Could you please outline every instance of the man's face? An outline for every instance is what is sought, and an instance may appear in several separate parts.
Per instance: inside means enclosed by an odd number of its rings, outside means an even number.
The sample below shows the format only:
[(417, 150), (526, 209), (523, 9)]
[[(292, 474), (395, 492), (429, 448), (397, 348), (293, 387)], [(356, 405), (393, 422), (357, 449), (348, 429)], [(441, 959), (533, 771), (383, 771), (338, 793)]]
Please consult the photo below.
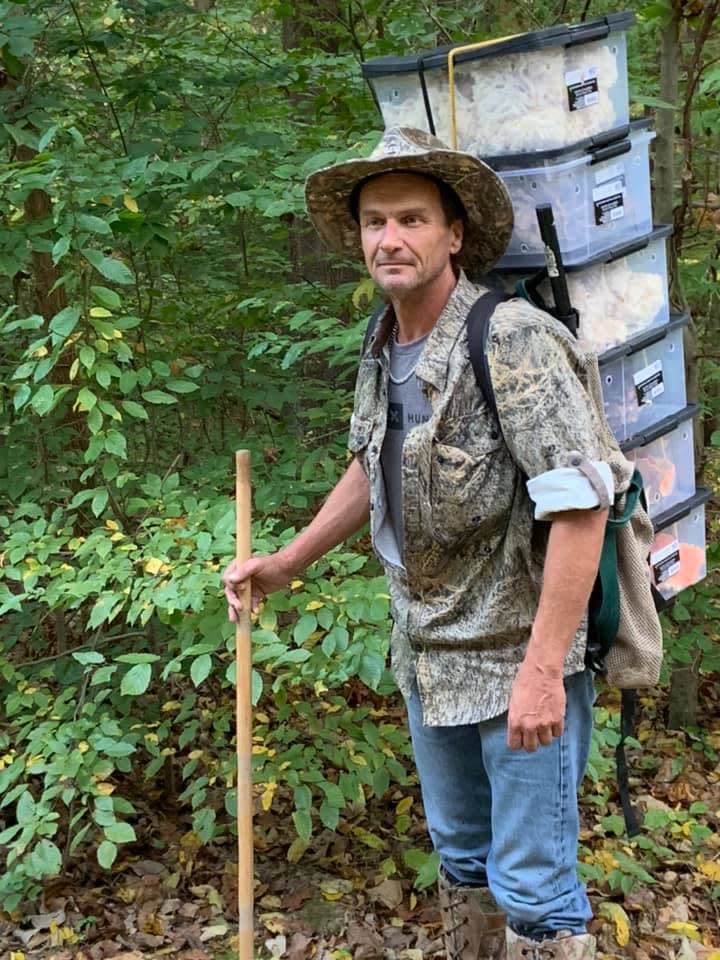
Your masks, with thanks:
[(462, 221), (447, 224), (436, 183), (426, 177), (409, 173), (390, 173), (376, 177), (363, 186), (359, 194), (358, 212), (365, 263), (372, 278), (387, 295), (400, 299), (429, 286), (446, 272), (452, 270), (450, 257), (462, 248)]

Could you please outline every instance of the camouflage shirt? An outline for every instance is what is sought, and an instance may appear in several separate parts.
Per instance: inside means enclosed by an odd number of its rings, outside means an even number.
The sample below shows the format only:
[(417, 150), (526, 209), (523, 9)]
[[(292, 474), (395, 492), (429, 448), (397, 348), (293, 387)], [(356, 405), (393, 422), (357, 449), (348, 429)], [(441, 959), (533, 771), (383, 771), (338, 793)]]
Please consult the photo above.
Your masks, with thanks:
[[(391, 644), (393, 667), (400, 688), (406, 696), (416, 676), (426, 724), (436, 726), (478, 722), (506, 711), (516, 670), (524, 655), (539, 600), (549, 525), (536, 522), (525, 480), (585, 460), (611, 462), (613, 457), (586, 391), (588, 370), (597, 369), (591, 354), (559, 322), (519, 298), (497, 306), (490, 323), (487, 352), (502, 432), (480, 393), (469, 359), (465, 317), (483, 289), (474, 286), (462, 275), (429, 336), (415, 373), (432, 406), (431, 419), (409, 431), (402, 450), (404, 569), (386, 564), (393, 621)], [(386, 345), (374, 357), (372, 339), (360, 362), (348, 445), (364, 467), (370, 482), (372, 539), (385, 509), (380, 457), (387, 422), (389, 353)], [(581, 623), (565, 660), (566, 675), (584, 669), (585, 625)]]

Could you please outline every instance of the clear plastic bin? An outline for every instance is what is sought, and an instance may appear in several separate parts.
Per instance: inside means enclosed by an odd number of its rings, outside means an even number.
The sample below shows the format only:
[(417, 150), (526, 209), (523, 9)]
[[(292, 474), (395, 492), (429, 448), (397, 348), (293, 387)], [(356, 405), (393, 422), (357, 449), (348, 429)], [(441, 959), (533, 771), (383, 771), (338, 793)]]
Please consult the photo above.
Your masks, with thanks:
[(654, 518), (693, 496), (695, 489), (694, 451), (693, 436), (693, 419), (699, 411), (698, 405), (688, 405), (682, 412), (661, 421), (651, 430), (621, 445), (626, 457), (634, 463), (643, 477), (649, 515)]
[(618, 441), (625, 441), (647, 430), (666, 417), (679, 412), (686, 406), (686, 395), (683, 344), (683, 329), (689, 321), (689, 315), (673, 315), (672, 321), (663, 328), (651, 331), (603, 354), (599, 359), (605, 411), (610, 426)]
[(674, 598), (680, 591), (697, 583), (706, 576), (706, 553), (705, 504), (711, 496), (708, 488), (699, 488), (695, 494), (672, 510), (662, 514), (655, 521), (656, 534), (651, 547), (650, 563), (653, 582), (666, 601)]
[(520, 169), (496, 169), (510, 193), (514, 214), (514, 229), (508, 248), (499, 264), (500, 268), (528, 269), (542, 266), (544, 262), (544, 247), (537, 224), (536, 206), (551, 203), (563, 262), (567, 266), (580, 263), (652, 232), (652, 219), (649, 144), (655, 133), (647, 129), (647, 121), (633, 124), (629, 137), (614, 144), (566, 160)]
[[(579, 314), (579, 336), (591, 343), (597, 352), (601, 353), (649, 330), (665, 326), (669, 321), (667, 262), (665, 241), (672, 231), (671, 226), (659, 226), (648, 236), (613, 249), (587, 261), (567, 268), (566, 276), (570, 301)], [(527, 278), (525, 273), (501, 271), (503, 287), (510, 292), (516, 289), (518, 280)], [(538, 291), (545, 303), (552, 306), (553, 300), (550, 284), (547, 280), (540, 284)]]
[(362, 64), (363, 74), (371, 86), (386, 125), (416, 126), (433, 133), (452, 146), (449, 70), (449, 53), (454, 49), (455, 116), (458, 148), (483, 157), (559, 149), (627, 123), (629, 112), (625, 31), (635, 22), (633, 13), (617, 13), (572, 26), (563, 25), (464, 47), (444, 47), (424, 54), (371, 60)]

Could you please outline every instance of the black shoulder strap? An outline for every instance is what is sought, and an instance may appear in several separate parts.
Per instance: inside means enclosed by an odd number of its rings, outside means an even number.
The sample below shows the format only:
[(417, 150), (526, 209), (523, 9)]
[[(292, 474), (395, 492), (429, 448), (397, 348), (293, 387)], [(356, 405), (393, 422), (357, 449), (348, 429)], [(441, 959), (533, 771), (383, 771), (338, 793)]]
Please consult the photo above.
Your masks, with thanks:
[(387, 308), (387, 304), (381, 304), (372, 314), (368, 322), (364, 336), (360, 356), (364, 357), (371, 338), (376, 329), (378, 323), (383, 316)]
[(486, 345), (488, 336), (490, 320), (498, 304), (513, 297), (515, 295), (492, 290), (482, 295), (473, 305), (469, 312), (466, 321), (469, 353), (471, 363), (478, 386), (496, 420), (499, 420), (486, 352)]

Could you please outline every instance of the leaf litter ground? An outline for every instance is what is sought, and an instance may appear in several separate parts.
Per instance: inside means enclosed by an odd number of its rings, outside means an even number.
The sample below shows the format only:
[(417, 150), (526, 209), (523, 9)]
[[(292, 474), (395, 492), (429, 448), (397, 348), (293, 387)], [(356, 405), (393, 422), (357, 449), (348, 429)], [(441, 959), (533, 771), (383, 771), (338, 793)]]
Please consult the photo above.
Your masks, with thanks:
[[(601, 956), (651, 960), (720, 960), (720, 686), (716, 678), (705, 678), (701, 686), (701, 725), (690, 733), (668, 732), (662, 723), (666, 705), (663, 694), (643, 697), (638, 737), (642, 749), (630, 750), (633, 795), (646, 822), (640, 837), (630, 842), (624, 834), (618, 797), (609, 762), (604, 767), (605, 778), (586, 785), (582, 803), (581, 862), (595, 913), (590, 929), (597, 935)], [(337, 830), (319, 833), (299, 858), (291, 818), (291, 797), (278, 792), (270, 810), (263, 811), (259, 786), (255, 806), (256, 876), (256, 956), (312, 960), (416, 960), (443, 955), (435, 889), (417, 890), (402, 854), (409, 849), (428, 851), (419, 788), (415, 784), (373, 803), (347, 811)], [(181, 960), (228, 960), (235, 956), (236, 878), (234, 840), (203, 847), (189, 828), (189, 812), (146, 803), (136, 828), (139, 840), (110, 874), (101, 872), (92, 856), (74, 873), (46, 884), (42, 907), (0, 919), (0, 960), (142, 960), (165, 957)], [(613, 717), (619, 706), (610, 691), (600, 697), (601, 717)], [(403, 708), (393, 699), (384, 703), (389, 717), (398, 720)], [(398, 805), (409, 824), (401, 835), (397, 830)]]

